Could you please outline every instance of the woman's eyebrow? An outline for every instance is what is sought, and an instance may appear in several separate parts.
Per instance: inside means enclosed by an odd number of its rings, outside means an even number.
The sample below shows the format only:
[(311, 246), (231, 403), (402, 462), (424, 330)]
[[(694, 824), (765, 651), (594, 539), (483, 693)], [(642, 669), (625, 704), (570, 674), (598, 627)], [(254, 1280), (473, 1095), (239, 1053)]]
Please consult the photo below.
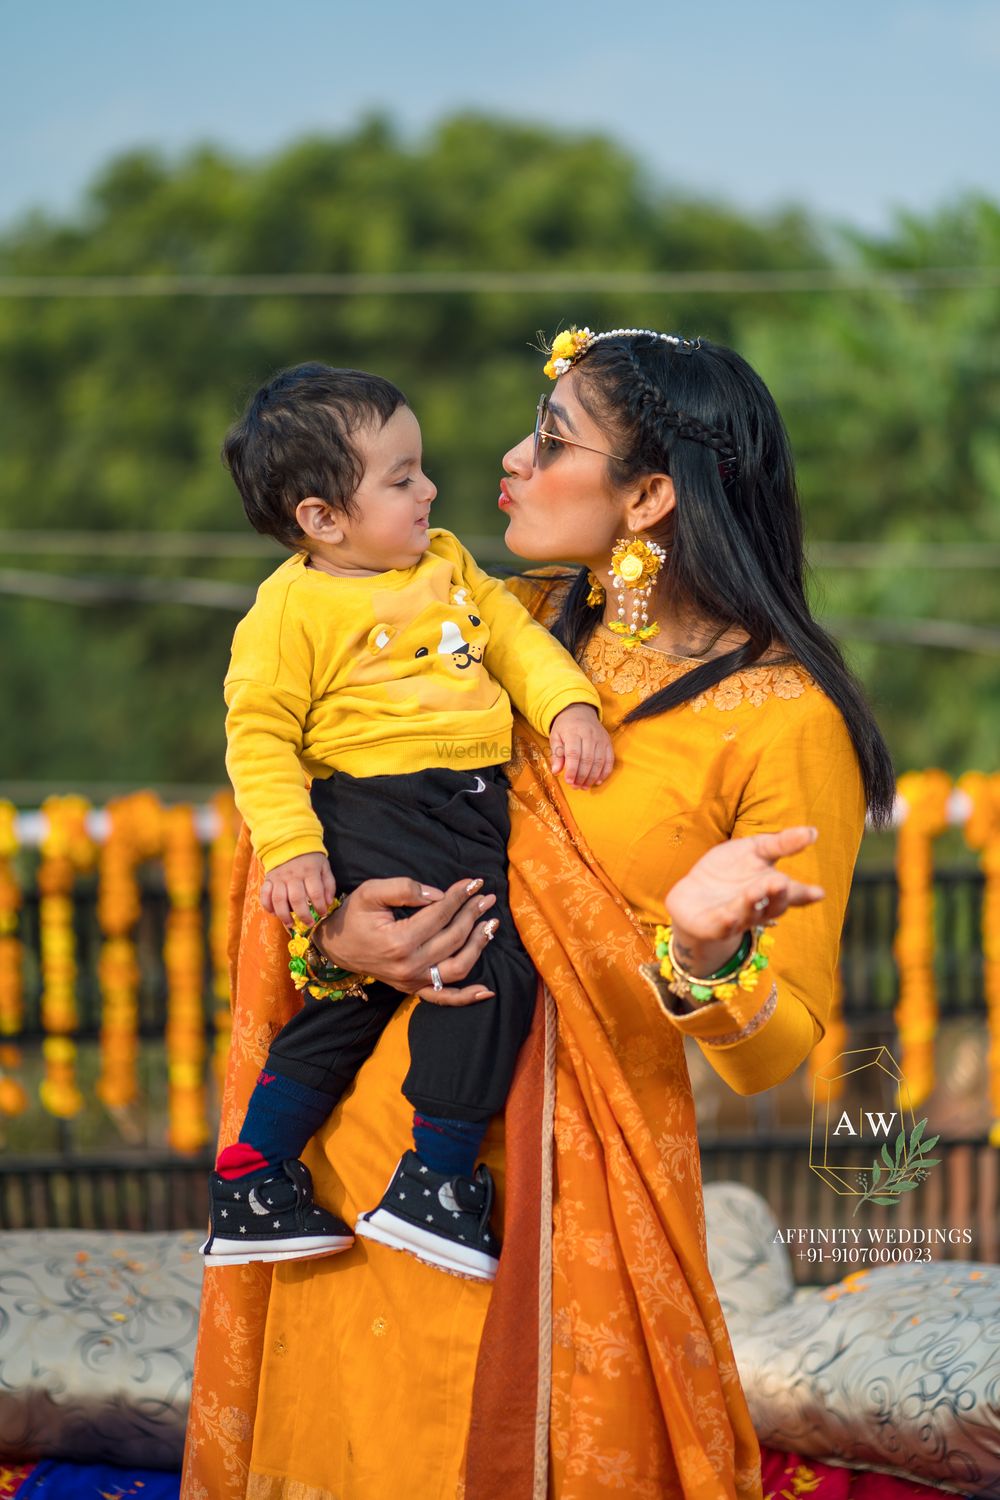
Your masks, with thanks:
[(575, 434), (576, 430), (572, 422), (569, 418), (565, 410), (555, 402), (549, 401), (548, 405), (548, 409), (570, 432)]

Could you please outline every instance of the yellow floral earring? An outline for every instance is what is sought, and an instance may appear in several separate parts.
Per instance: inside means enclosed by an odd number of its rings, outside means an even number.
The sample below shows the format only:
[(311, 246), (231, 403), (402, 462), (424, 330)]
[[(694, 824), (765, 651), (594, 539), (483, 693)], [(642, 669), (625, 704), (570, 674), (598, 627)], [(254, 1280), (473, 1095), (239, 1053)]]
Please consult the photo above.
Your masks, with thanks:
[(605, 588), (593, 571), (588, 571), (587, 578), (589, 589), (585, 602), (588, 607), (593, 608), (603, 606), (606, 596)]
[[(634, 537), (618, 539), (612, 552), (609, 574), (618, 599), (617, 620), (610, 623), (610, 629), (622, 637), (622, 644), (628, 648), (633, 648), (659, 634), (659, 625), (648, 622), (648, 608), (653, 584), (666, 557), (666, 551), (657, 544)], [(632, 594), (628, 624), (625, 620), (625, 591)]]

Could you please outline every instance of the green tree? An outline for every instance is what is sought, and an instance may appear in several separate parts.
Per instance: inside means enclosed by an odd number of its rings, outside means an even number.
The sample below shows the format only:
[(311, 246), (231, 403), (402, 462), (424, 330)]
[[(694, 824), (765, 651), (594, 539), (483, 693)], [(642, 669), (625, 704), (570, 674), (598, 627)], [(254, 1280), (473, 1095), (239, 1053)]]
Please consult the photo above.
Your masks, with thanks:
[[(680, 328), (736, 345), (757, 365), (783, 405), (800, 463), (809, 535), (818, 540), (998, 539), (997, 294), (957, 290), (902, 298), (866, 294), (642, 295), (456, 291), (416, 296), (93, 297), (0, 300), (0, 529), (46, 529), (54, 539), (78, 529), (248, 532), (237, 496), (217, 457), (222, 435), (248, 393), (273, 369), (311, 357), (377, 369), (403, 386), (422, 421), (429, 466), (441, 490), (435, 518), (469, 537), (499, 536), (495, 506), (499, 455), (527, 429), (542, 378), (532, 335), (570, 323)], [(338, 138), (309, 139), (257, 164), (204, 148), (175, 163), (143, 151), (113, 161), (69, 220), (37, 216), (0, 236), (0, 274), (11, 276), (407, 272), (782, 271), (850, 263), (882, 268), (998, 264), (1000, 217), (995, 206), (972, 199), (926, 220), (903, 219), (885, 237), (838, 236), (799, 211), (759, 217), (656, 186), (631, 156), (605, 139), (460, 115), (414, 146), (377, 118)], [(168, 604), (44, 602), (0, 592), (0, 689), (6, 709), (0, 734), (0, 780), (216, 782), (223, 778), (221, 683), (236, 612)], [(993, 766), (1000, 716), (993, 658), (895, 645), (863, 645), (855, 655), (879, 702), (899, 762)], [(919, 616), (987, 622), (992, 575), (882, 571), (821, 576), (826, 607), (833, 615)], [(110, 549), (104, 557), (34, 556), (30, 565), (52, 573), (212, 578), (251, 586), (282, 557), (120, 560)], [(0, 568), (29, 565), (5, 553)]]

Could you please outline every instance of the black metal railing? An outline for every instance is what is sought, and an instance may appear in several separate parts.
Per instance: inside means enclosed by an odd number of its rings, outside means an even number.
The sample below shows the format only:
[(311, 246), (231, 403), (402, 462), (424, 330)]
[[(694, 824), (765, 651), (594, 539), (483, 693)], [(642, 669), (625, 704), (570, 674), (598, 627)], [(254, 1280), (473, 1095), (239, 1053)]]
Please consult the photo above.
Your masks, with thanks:
[[(942, 1140), (934, 1150), (941, 1160), (920, 1189), (891, 1209), (868, 1205), (855, 1214), (857, 1199), (839, 1195), (809, 1169), (809, 1136), (719, 1137), (700, 1143), (703, 1182), (738, 1182), (759, 1192), (766, 1200), (787, 1243), (789, 1229), (807, 1232), (787, 1245), (798, 1284), (829, 1284), (850, 1273), (927, 1254), (934, 1259), (995, 1263), (1000, 1259), (1000, 1196), (997, 1191), (999, 1153), (982, 1138)], [(71, 1159), (36, 1156), (3, 1163), (0, 1173), (0, 1231), (25, 1228), (148, 1231), (206, 1227), (206, 1177), (212, 1162), (210, 1154), (184, 1160), (162, 1153), (137, 1160), (120, 1155)], [(896, 1231), (893, 1253), (872, 1250), (868, 1228)], [(843, 1235), (816, 1238), (816, 1231), (860, 1229), (860, 1244)]]
[[(844, 1012), (846, 1019), (868, 1017), (874, 1012), (888, 1016), (897, 998), (897, 974), (892, 951), (897, 915), (897, 885), (892, 869), (856, 871), (847, 911), (841, 950)], [(976, 868), (938, 869), (933, 876), (938, 941), (935, 962), (942, 1017), (972, 1015), (984, 1007), (981, 925), (984, 878)], [(151, 877), (142, 887), (142, 914), (136, 936), (142, 977), (139, 999), (141, 1037), (162, 1036), (166, 1021), (166, 983), (162, 955), (168, 901), (162, 884)], [(95, 883), (81, 883), (73, 899), (78, 966), (79, 1040), (95, 1039), (100, 1026), (100, 998), (97, 963), (102, 939), (97, 921)], [(41, 1040), (40, 997), (41, 983), (38, 965), (38, 895), (31, 889), (25, 895), (21, 930), (26, 956), (24, 1042)], [(206, 1024), (211, 1026), (211, 971), (206, 950), (205, 969)]]
[[(204, 1179), (209, 1157), (181, 1158), (163, 1149), (162, 1098), (158, 1109), (151, 1104), (142, 1125), (142, 1140), (130, 1149), (105, 1145), (116, 1134), (88, 1132), (79, 1121), (55, 1121), (40, 1116), (20, 1138), (20, 1149), (0, 1152), (0, 1227), (184, 1228), (200, 1226), (204, 1218)], [(855, 876), (842, 939), (843, 1014), (853, 1033), (869, 1042), (873, 1034), (893, 1045), (892, 1012), (899, 986), (892, 951), (897, 912), (897, 887), (892, 869), (861, 869)], [(768, 1135), (702, 1139), (704, 1180), (734, 1179), (762, 1189), (777, 1214), (799, 1213), (798, 1223), (840, 1222), (835, 1216), (850, 1211), (808, 1168), (808, 1149), (799, 1136), (768, 1129)], [(981, 922), (984, 877), (974, 868), (941, 868), (934, 873), (939, 1011), (944, 1020), (981, 1016), (984, 1009)], [(139, 1028), (153, 1082), (160, 1072), (167, 1007), (167, 988), (162, 956), (168, 901), (161, 881), (151, 871), (142, 888), (142, 911), (136, 937), (140, 965)], [(993, 1216), (977, 1219), (978, 1258), (996, 1258), (1000, 1249), (996, 1231), (997, 1153), (976, 1139), (940, 1143), (947, 1155), (925, 1190), (932, 1196), (952, 1182), (959, 1206), (988, 1198)], [(94, 1054), (100, 1024), (100, 992), (97, 969), (102, 939), (97, 920), (95, 881), (81, 882), (74, 898), (81, 1055)], [(22, 917), (25, 971), (25, 1056), (36, 1055), (41, 1036), (37, 892), (27, 891)], [(206, 942), (204, 995), (206, 1033), (212, 1034), (212, 976)], [(808, 1280), (821, 1279), (812, 1265)]]

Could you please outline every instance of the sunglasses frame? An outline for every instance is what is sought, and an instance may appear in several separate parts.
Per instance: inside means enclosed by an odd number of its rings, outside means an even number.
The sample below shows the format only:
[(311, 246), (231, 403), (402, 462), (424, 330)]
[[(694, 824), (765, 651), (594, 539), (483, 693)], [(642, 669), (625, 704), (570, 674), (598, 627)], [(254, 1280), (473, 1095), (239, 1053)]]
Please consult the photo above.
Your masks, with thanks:
[(621, 456), (613, 454), (607, 450), (597, 449), (573, 439), (555, 433), (543, 432), (542, 423), (549, 409), (549, 393), (543, 393), (539, 399), (536, 411), (536, 419), (533, 435), (532, 466), (533, 470), (539, 467), (538, 459), (542, 448), (542, 439), (570, 445), (611, 458), (619, 462), (627, 462)]

